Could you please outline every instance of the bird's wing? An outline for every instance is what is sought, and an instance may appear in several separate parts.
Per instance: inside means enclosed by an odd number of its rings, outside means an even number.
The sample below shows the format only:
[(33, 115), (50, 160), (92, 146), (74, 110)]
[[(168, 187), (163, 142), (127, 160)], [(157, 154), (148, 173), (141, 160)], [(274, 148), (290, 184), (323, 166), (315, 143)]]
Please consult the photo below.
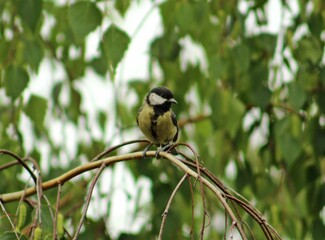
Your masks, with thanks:
[(138, 126), (139, 124), (138, 120), (139, 114), (141, 111), (143, 107), (143, 104), (139, 109), (137, 113), (136, 120)]
[(171, 114), (172, 118), (173, 124), (176, 126), (177, 130), (175, 135), (173, 139), (173, 142), (176, 142), (178, 138), (179, 129), (176, 116), (172, 111), (172, 116)]

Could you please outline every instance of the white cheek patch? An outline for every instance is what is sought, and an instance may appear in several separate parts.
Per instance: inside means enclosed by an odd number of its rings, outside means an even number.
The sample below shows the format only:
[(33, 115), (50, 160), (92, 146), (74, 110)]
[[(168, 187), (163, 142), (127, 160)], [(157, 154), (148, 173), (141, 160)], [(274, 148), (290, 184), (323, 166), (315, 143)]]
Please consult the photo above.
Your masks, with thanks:
[(151, 93), (149, 96), (149, 103), (152, 105), (161, 105), (167, 101), (166, 99), (160, 96), (155, 93)]

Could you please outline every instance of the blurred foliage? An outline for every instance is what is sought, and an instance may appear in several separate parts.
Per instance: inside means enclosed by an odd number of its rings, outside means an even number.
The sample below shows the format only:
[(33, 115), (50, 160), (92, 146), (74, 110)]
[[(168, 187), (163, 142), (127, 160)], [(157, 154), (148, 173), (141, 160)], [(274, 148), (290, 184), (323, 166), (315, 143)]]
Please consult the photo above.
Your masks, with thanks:
[[(116, 122), (99, 109), (94, 123), (104, 132), (107, 124), (116, 124), (116, 137), (135, 127), (135, 116), (143, 98), (150, 88), (157, 85), (165, 85), (172, 89), (179, 103), (174, 110), (181, 120), (188, 119), (202, 114), (208, 116), (197, 122), (191, 122), (182, 128), (180, 141), (192, 143), (207, 168), (232, 188), (253, 202), (280, 234), (288, 239), (321, 239), (325, 234), (324, 212), (325, 204), (325, 69), (324, 55), (325, 2), (320, 0), (280, 1), (283, 11), (294, 14), (291, 23), (276, 34), (265, 30), (269, 23), (267, 4), (272, 1), (223, 0), (201, 1), (166, 1), (155, 6), (161, 14), (163, 32), (152, 41), (149, 52), (150, 59), (148, 79), (135, 79), (122, 86), (138, 97), (138, 102), (131, 105), (127, 98), (118, 101), (116, 105)], [(45, 159), (50, 159), (50, 166), (42, 174), (43, 181), (50, 179), (82, 163), (82, 159), (91, 159), (105, 148), (107, 142), (92, 133), (89, 114), (81, 107), (84, 100), (78, 86), (88, 70), (92, 70), (106, 81), (114, 81), (118, 66), (133, 39), (114, 21), (114, 16), (125, 17), (132, 4), (138, 4), (142, 1), (74, 1), (59, 5), (55, 1), (35, 0), (0, 0), (0, 148), (9, 150), (21, 156), (32, 156), (43, 167)], [(158, 234), (163, 210), (172, 191), (183, 174), (165, 162), (155, 164), (133, 161), (126, 165), (136, 180), (145, 175), (152, 183), (152, 202), (143, 210), (151, 217), (138, 231), (121, 233), (118, 239), (153, 239)], [(165, 230), (165, 239), (180, 239), (188, 237), (191, 223), (191, 205), (189, 188), (184, 185), (176, 196), (169, 213)], [(63, 186), (61, 208), (67, 228), (74, 229), (78, 223), (87, 185), (86, 181), (78, 180)], [(29, 86), (42, 67), (45, 60), (58, 64), (63, 68), (64, 78), (53, 84), (50, 73), (42, 80), (51, 85), (51, 96), (47, 99), (36, 93), (28, 94)], [(61, 122), (87, 134), (85, 139), (78, 139), (74, 144), (77, 150), (72, 157), (65, 141), (58, 144), (49, 131), (55, 127), (54, 122)], [(103, 213), (96, 219), (88, 219), (80, 239), (110, 239), (110, 229), (103, 220), (109, 215), (111, 201), (108, 201), (108, 213)], [(22, 170), (19, 166), (1, 171), (0, 193), (22, 190), (25, 182), (18, 177)], [(223, 239), (224, 230), (215, 230), (217, 216), (224, 216), (221, 208), (208, 198), (208, 207), (211, 223), (206, 233), (206, 239)], [(199, 60), (187, 62), (184, 67), (184, 54), (191, 56), (183, 43), (187, 38), (204, 52), (206, 67)], [(100, 38), (97, 56), (86, 57), (88, 35), (99, 29)], [(52, 239), (53, 223), (47, 221), (50, 214), (45, 202), (42, 214), (42, 237)], [(15, 239), (14, 235), (6, 217), (1, 213), (0, 222), (0, 239)], [(25, 229), (29, 230), (35, 212), (28, 207)], [(201, 220), (200, 215), (194, 219), (194, 240), (198, 237)], [(17, 202), (4, 205), (11, 216), (16, 216)], [(247, 218), (247, 222), (258, 239), (262, 239), (262, 232)], [(46, 193), (54, 208), (56, 200), (56, 190), (51, 190)], [(31, 136), (21, 129), (26, 121), (30, 121)], [(163, 77), (162, 82), (151, 70), (159, 66)], [(196, 208), (200, 210), (200, 195), (197, 187), (195, 197)], [(249, 18), (256, 19), (256, 26), (250, 27), (247, 23)], [(300, 9), (296, 15), (292, 7), (295, 1)], [(11, 158), (1, 156), (1, 164), (9, 162)], [(60, 159), (70, 159), (64, 166), (60, 166)], [(140, 206), (136, 206), (135, 215), (143, 213)], [(40, 144), (48, 146), (46, 153), (41, 151)], [(238, 6), (246, 3), (247, 10), (240, 10)], [(228, 170), (231, 164), (233, 169), (232, 175)], [(71, 55), (73, 49), (79, 54)]]

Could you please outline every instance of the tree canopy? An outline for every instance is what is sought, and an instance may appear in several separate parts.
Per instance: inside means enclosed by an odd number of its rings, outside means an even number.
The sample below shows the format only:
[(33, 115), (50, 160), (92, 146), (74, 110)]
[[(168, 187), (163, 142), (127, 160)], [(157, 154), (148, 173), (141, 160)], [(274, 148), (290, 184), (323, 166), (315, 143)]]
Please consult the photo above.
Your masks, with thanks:
[[(222, 196), (242, 222), (242, 227), (248, 236), (263, 239), (267, 235), (251, 215), (261, 214), (283, 239), (321, 239), (325, 234), (325, 29), (325, 2), (318, 0), (274, 0), (148, 1), (117, 0), (113, 1), (71, 1), (15, 0), (0, 2), (0, 177), (0, 197), (2, 212), (0, 219), (0, 239), (42, 239), (51, 239), (56, 233), (59, 239), (68, 239), (75, 234), (79, 221), (85, 221), (77, 239), (153, 239), (157, 236), (164, 220), (164, 239), (199, 239), (203, 220), (204, 239), (222, 239), (237, 232), (231, 222), (231, 217), (213, 194), (204, 188), (199, 172), (220, 189)], [(146, 146), (142, 141), (132, 145), (128, 141), (143, 138), (136, 125), (135, 117), (147, 92), (154, 86), (166, 86), (172, 90), (178, 103), (174, 108), (181, 129), (178, 150), (193, 161), (186, 162), (193, 171), (197, 171), (187, 183), (184, 173), (171, 155), (163, 155), (170, 160), (143, 159), (134, 152), (141, 151)], [(125, 67), (126, 56), (140, 31), (153, 32), (161, 28), (160, 32), (153, 37), (146, 53), (148, 60), (146, 77), (123, 79), (123, 73), (133, 70)], [(109, 164), (100, 168), (98, 155), (108, 148), (111, 157), (133, 152), (131, 161)], [(148, 13), (137, 19), (136, 30), (131, 34), (126, 28), (125, 22), (134, 8), (149, 3)], [(119, 216), (119, 199), (116, 195), (123, 195), (121, 206), (128, 206), (127, 224), (121, 220), (115, 220), (129, 226), (114, 232), (110, 227), (116, 223), (112, 217)], [(253, 209), (233, 207), (230, 190), (241, 195)], [(5, 202), (4, 195), (37, 186), (27, 197), (19, 195), (18, 199)], [(42, 185), (77, 168), (71, 175), (75, 178), (54, 183), (55, 187), (41, 189)], [(159, 15), (159, 24), (151, 29), (143, 27), (155, 10)], [(98, 206), (91, 215), (81, 213), (85, 202)], [(277, 16), (278, 27), (276, 31), (269, 30), (273, 22), (274, 11), (278, 11)], [(122, 143), (124, 149), (109, 149)], [(105, 98), (99, 99), (101, 91), (107, 92)], [(168, 213), (163, 214), (170, 198)], [(90, 162), (86, 170), (79, 168)], [(106, 191), (99, 190), (106, 186), (110, 188)], [(95, 187), (93, 194), (88, 194)]]

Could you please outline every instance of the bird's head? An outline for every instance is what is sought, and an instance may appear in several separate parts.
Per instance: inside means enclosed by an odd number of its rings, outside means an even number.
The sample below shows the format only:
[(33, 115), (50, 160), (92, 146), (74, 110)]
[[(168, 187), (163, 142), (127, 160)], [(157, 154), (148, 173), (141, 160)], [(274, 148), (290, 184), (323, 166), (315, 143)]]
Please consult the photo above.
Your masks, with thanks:
[(146, 98), (146, 102), (151, 106), (157, 107), (160, 106), (164, 106), (168, 108), (170, 108), (173, 103), (177, 104), (177, 102), (174, 98), (173, 94), (168, 88), (164, 87), (155, 87), (157, 88), (153, 88), (148, 94)]

